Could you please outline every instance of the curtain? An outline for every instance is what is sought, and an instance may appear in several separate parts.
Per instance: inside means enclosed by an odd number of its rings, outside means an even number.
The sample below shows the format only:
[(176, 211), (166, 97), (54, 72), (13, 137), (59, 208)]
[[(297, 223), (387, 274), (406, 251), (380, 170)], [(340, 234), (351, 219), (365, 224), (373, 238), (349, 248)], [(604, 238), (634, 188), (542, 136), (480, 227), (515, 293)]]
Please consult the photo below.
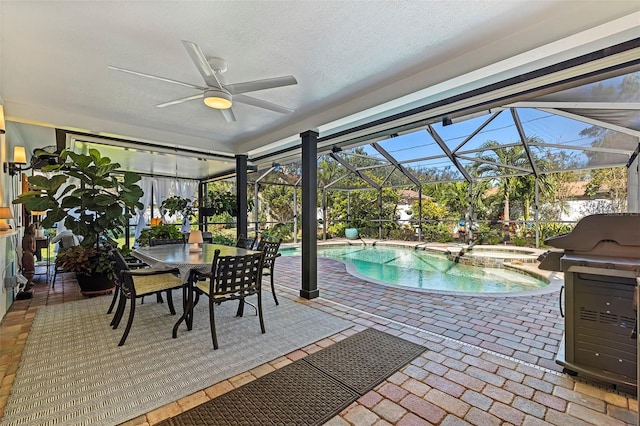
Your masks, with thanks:
[(140, 200), (143, 205), (143, 209), (136, 209), (137, 221), (137, 226), (135, 231), (134, 240), (138, 240), (137, 239), (146, 225), (147, 221), (146, 208), (151, 207), (152, 199), (151, 200), (152, 193), (152, 189), (154, 185), (154, 178), (143, 176), (139, 184), (139, 185), (143, 191), (143, 195)]

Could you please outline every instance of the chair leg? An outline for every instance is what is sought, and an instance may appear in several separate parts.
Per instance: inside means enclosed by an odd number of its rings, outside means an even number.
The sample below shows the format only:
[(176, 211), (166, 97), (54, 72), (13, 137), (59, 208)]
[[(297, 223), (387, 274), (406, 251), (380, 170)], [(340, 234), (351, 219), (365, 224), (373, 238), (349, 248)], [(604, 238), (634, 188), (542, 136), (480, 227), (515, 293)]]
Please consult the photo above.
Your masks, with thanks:
[(173, 303), (172, 294), (172, 289), (171, 291), (170, 289), (166, 291), (167, 301), (171, 315), (175, 315), (176, 313)]
[(110, 325), (111, 325), (113, 329), (117, 329), (124, 313), (124, 312), (126, 305), (126, 297), (123, 296), (119, 298), (118, 305), (115, 313)]
[(160, 293), (156, 293), (157, 304), (158, 303), (164, 303), (162, 296), (162, 294)]
[(244, 305), (245, 303), (244, 298), (240, 298), (242, 299), (239, 299), (239, 303), (236, 315), (236, 317), (243, 317), (244, 309)]
[(214, 350), (218, 349), (218, 344), (215, 326), (214, 307), (214, 303), (212, 298), (209, 298), (209, 306), (210, 326)]
[(274, 300), (276, 305), (280, 305), (279, 304), (276, 294), (274, 284), (274, 276), (273, 271), (271, 271), (270, 276), (271, 288)]
[(107, 314), (111, 314), (112, 311), (116, 304), (118, 297), (120, 289), (120, 288), (117, 284), (116, 286), (113, 293), (113, 297), (110, 305), (108, 309)]
[(262, 298), (260, 290), (257, 294), (258, 300), (257, 307), (258, 305), (258, 313), (261, 330), (262, 334), (265, 334), (265, 328), (263, 319), (262, 306)]
[(122, 346), (125, 342), (131, 328), (135, 312), (135, 298), (132, 297), (131, 300), (129, 316), (127, 324), (122, 337), (118, 345), (118, 346)]

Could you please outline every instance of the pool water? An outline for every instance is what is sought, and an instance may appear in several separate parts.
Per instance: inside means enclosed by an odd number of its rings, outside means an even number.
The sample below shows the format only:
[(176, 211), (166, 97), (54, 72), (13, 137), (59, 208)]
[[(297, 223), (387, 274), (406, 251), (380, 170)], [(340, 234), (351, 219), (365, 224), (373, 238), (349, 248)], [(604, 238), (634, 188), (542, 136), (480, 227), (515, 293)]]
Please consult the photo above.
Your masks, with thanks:
[[(422, 289), (479, 293), (503, 293), (533, 290), (546, 286), (545, 282), (528, 275), (501, 268), (483, 268), (464, 265), (447, 260), (445, 256), (411, 248), (400, 248), (373, 246), (343, 246), (323, 247), (317, 247), (318, 257), (324, 257), (338, 259), (352, 264), (358, 274), (368, 278), (388, 284)], [(284, 255), (301, 255), (300, 249), (284, 249), (280, 252)]]

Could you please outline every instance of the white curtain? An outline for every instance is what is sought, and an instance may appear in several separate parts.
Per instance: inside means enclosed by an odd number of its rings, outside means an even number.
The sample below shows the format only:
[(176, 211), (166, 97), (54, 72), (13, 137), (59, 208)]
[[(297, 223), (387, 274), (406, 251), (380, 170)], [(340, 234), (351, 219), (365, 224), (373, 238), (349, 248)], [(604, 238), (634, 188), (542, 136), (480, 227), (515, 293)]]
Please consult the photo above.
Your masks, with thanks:
[(140, 235), (143, 229), (145, 228), (147, 221), (146, 208), (151, 207), (152, 199), (152, 189), (154, 185), (154, 178), (143, 176), (139, 184), (139, 185), (143, 191), (143, 195), (140, 200), (143, 205), (143, 209), (136, 209), (136, 213), (138, 218), (137, 222), (137, 226), (135, 231), (134, 240), (136, 240)]
[(156, 185), (154, 188), (155, 200), (155, 204), (159, 207), (161, 203), (172, 195), (172, 191), (174, 184), (175, 178), (156, 178)]
[(175, 183), (175, 187), (173, 191), (173, 195), (176, 195), (181, 197), (190, 199), (193, 202), (196, 197), (196, 193), (198, 185), (198, 182), (193, 180), (176, 179), (174, 182)]

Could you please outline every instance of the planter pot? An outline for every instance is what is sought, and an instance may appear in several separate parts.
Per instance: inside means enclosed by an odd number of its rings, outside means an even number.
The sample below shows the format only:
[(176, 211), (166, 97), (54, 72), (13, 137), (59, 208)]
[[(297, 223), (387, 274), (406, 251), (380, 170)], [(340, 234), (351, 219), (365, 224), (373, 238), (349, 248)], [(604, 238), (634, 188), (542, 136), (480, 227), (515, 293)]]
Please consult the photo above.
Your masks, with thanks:
[(90, 275), (80, 274), (76, 274), (77, 281), (81, 289), (81, 293), (84, 295), (97, 295), (109, 293), (114, 290), (115, 286), (114, 282), (106, 277), (104, 274), (96, 273)]
[(213, 208), (199, 208), (199, 215), (202, 216), (214, 216), (216, 213), (215, 209)]
[(358, 232), (357, 228), (346, 228), (345, 231), (345, 237), (348, 239), (356, 239), (358, 236)]

